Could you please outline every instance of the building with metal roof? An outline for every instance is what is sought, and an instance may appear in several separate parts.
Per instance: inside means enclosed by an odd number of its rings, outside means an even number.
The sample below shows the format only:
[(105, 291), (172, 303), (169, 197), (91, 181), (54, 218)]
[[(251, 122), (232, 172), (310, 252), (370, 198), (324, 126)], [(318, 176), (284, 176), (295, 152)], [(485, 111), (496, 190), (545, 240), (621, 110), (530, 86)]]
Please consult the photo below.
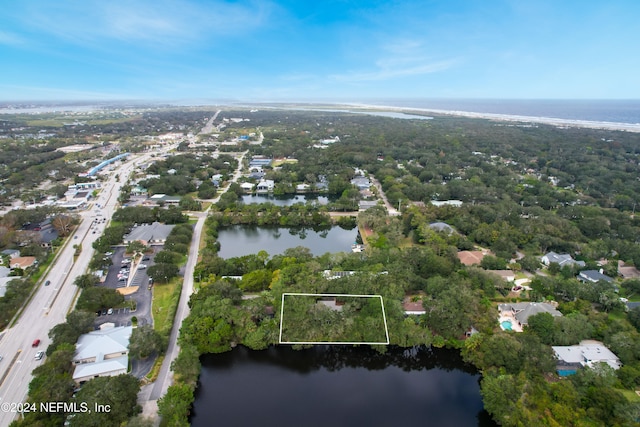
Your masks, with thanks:
[(134, 241), (139, 241), (145, 245), (150, 245), (154, 244), (159, 245), (164, 244), (174, 225), (163, 224), (156, 222), (149, 224), (143, 224), (132, 229), (131, 232), (123, 237), (124, 244), (128, 244)]
[(128, 369), (128, 351), (129, 342), (132, 332), (132, 326), (115, 327), (111, 324), (104, 324), (102, 329), (81, 335), (76, 345), (76, 349), (73, 360), (75, 367), (73, 378), (75, 382), (80, 384), (96, 377), (107, 376), (114, 376), (126, 373)]

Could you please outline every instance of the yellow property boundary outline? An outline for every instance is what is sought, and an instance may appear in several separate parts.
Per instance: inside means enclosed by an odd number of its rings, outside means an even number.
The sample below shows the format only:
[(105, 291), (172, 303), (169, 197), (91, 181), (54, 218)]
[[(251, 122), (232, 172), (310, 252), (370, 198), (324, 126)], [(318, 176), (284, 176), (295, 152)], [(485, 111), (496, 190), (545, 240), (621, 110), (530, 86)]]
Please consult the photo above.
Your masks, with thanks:
[[(294, 344), (317, 345), (359, 345), (357, 344), (366, 345), (389, 345), (389, 335), (387, 322), (383, 299), (381, 295), (348, 294), (330, 294), (308, 293), (283, 293), (281, 303), (280, 323), (279, 334), (279, 344)], [(374, 298), (379, 298), (381, 305), (385, 330), (386, 342), (349, 342), (337, 341), (339, 342), (315, 341), (308, 342), (298, 341), (282, 341), (284, 306), (285, 296), (303, 296), (326, 297), (351, 297)]]

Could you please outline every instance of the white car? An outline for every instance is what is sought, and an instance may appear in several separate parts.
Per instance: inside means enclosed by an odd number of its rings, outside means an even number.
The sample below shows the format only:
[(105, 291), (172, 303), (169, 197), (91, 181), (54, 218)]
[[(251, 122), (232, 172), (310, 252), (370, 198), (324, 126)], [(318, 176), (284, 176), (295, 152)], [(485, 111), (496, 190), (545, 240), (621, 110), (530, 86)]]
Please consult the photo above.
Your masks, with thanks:
[(35, 356), (35, 360), (41, 360), (44, 356), (44, 351), (38, 351)]
[(148, 266), (144, 264), (140, 264), (138, 267), (138, 269), (146, 269), (147, 267)]

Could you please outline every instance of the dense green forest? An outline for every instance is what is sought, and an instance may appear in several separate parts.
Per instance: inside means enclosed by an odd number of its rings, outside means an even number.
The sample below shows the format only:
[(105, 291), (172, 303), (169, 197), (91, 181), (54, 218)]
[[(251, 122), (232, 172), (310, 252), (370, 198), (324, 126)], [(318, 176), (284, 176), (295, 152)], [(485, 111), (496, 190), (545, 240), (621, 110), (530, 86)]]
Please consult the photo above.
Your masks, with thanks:
[[(218, 258), (217, 229), (232, 224), (287, 224), (280, 219), (314, 211), (310, 205), (286, 211), (270, 206), (237, 204), (233, 193), (208, 217), (205, 244), (195, 274), (202, 288), (190, 300), (192, 314), (184, 323), (180, 335), (181, 354), (173, 366), (179, 381), (160, 402), (161, 414), (175, 421), (188, 414), (199, 371), (199, 354), (226, 351), (239, 344), (258, 349), (278, 343), (281, 295), (290, 292), (381, 294), (388, 317), (390, 344), (408, 347), (419, 345), (459, 348), (464, 358), (483, 373), (481, 388), (485, 407), (497, 422), (506, 426), (533, 425), (635, 425), (640, 414), (640, 402), (630, 394), (640, 385), (640, 308), (627, 311), (619, 296), (636, 300), (640, 281), (618, 276), (617, 261), (640, 266), (639, 227), (634, 211), (638, 193), (639, 134), (442, 117), (431, 120), (401, 120), (325, 112), (261, 111), (250, 115), (252, 124), (260, 127), (266, 138), (261, 146), (245, 146), (254, 154), (298, 159), (266, 170), (267, 178), (290, 185), (326, 177), (335, 196), (350, 190), (356, 167), (377, 178), (390, 201), (401, 206), (402, 215), (390, 218), (381, 206), (358, 214), (359, 229), (368, 231), (365, 254), (337, 253), (314, 257), (304, 248), (291, 248), (281, 255), (270, 256), (267, 252), (227, 259)], [(565, 380), (558, 377), (551, 345), (573, 345), (584, 339), (602, 340), (620, 359), (624, 366), (616, 371), (606, 366), (582, 370)], [(504, 302), (555, 300), (563, 316), (533, 315), (523, 333), (503, 331), (497, 325), (497, 303)], [(550, 250), (570, 254), (587, 265), (583, 268), (552, 265), (541, 270), (540, 256)], [(529, 290), (513, 293), (509, 284), (486, 270), (507, 268), (531, 279)], [(461, 265), (457, 251), (485, 247), (493, 253), (476, 266)], [(601, 269), (615, 279), (612, 283), (581, 283), (575, 278), (580, 269)], [(315, 314), (328, 324), (339, 321), (339, 315), (308, 301), (292, 313)], [(401, 302), (408, 297), (422, 302), (426, 315), (405, 316)], [(324, 270), (355, 271), (352, 275), (329, 281), (323, 274)], [(432, 206), (430, 200), (460, 199), (462, 206)], [(449, 234), (429, 227), (436, 220), (449, 224), (455, 231)], [(339, 141), (314, 149), (321, 139), (339, 136)], [(245, 292), (257, 293), (257, 299), (241, 299)], [(240, 280), (222, 279), (226, 276), (241, 276)]]
[[(178, 381), (158, 404), (165, 425), (186, 425), (200, 368), (199, 355), (227, 351), (239, 344), (258, 350), (278, 343), (283, 293), (368, 294), (382, 295), (387, 318), (390, 344), (405, 347), (420, 345), (455, 348), (482, 373), (481, 389), (486, 410), (502, 425), (633, 426), (640, 417), (640, 400), (633, 392), (640, 387), (640, 307), (628, 310), (623, 301), (640, 302), (640, 279), (620, 276), (617, 263), (640, 267), (640, 223), (635, 213), (640, 194), (640, 135), (628, 132), (437, 116), (430, 120), (407, 120), (326, 111), (225, 110), (227, 117), (247, 117), (250, 122), (228, 123), (225, 133), (245, 133), (248, 123), (265, 136), (261, 145), (242, 142), (232, 149), (273, 158), (297, 159), (264, 167), (265, 178), (275, 180), (277, 190), (288, 194), (297, 184), (327, 182), (326, 192), (338, 201), (324, 207), (305, 203), (282, 208), (270, 204), (242, 205), (240, 187), (235, 183), (211, 210), (195, 274), (200, 289), (190, 300), (191, 314), (181, 327), (180, 354), (173, 366)], [(217, 232), (222, 227), (243, 224), (325, 229), (331, 225), (330, 210), (352, 210), (364, 196), (350, 182), (357, 174), (356, 168), (378, 181), (392, 206), (400, 207), (400, 215), (391, 218), (381, 205), (359, 213), (357, 222), (366, 243), (366, 252), (328, 254), (313, 257), (307, 248), (291, 248), (279, 255), (263, 252), (225, 260), (218, 255)], [(150, 171), (164, 178), (143, 183), (154, 193), (182, 194), (195, 193), (206, 200), (217, 194), (209, 179), (216, 173), (227, 177), (235, 166), (232, 158), (211, 156), (184, 145), (181, 154), (156, 163)], [(616, 370), (602, 366), (560, 379), (550, 345), (574, 345), (584, 339), (600, 340), (619, 357), (623, 368)], [(213, 111), (150, 112), (101, 125), (103, 143), (122, 126), (152, 134), (175, 127), (188, 131), (201, 127)], [(502, 331), (497, 322), (499, 302), (553, 301), (563, 316), (533, 315), (523, 333)], [(120, 210), (113, 226), (96, 244), (102, 252), (125, 232), (124, 223), (160, 221), (180, 223), (186, 220), (178, 209)], [(302, 320), (312, 312), (331, 326), (347, 319), (355, 325), (348, 335), (364, 337), (367, 307), (348, 305), (345, 315), (318, 307), (317, 301), (307, 301), (292, 312)], [(28, 153), (34, 160), (21, 165), (9, 160), (1, 173), (7, 180), (21, 173), (45, 175), (50, 169), (36, 170), (38, 159), (53, 155), (47, 165), (70, 160), (55, 153), (52, 142)], [(549, 251), (569, 254), (586, 267), (552, 265), (543, 268), (539, 258)], [(507, 269), (530, 280), (527, 290), (512, 292), (512, 285), (486, 270)], [(461, 264), (458, 251), (480, 249), (492, 252), (476, 267)], [(602, 270), (613, 282), (583, 283), (575, 278), (582, 269)], [(163, 257), (170, 265), (186, 252), (179, 234)], [(402, 305), (407, 300), (421, 302), (426, 314), (406, 317)], [(8, 132), (22, 123), (18, 117), (5, 131), (27, 151), (31, 136)], [(300, 320), (296, 337), (308, 337), (319, 331)], [(355, 272), (339, 279), (329, 280), (324, 270)], [(433, 222), (444, 222), (454, 229), (450, 234), (430, 227)], [(462, 206), (434, 206), (431, 201), (459, 200)], [(135, 150), (141, 149), (133, 135), (125, 143)], [(346, 227), (353, 227), (352, 219), (340, 219)], [(331, 327), (319, 335), (332, 335)], [(178, 171), (170, 179), (169, 168)], [(242, 299), (247, 292), (255, 298)]]

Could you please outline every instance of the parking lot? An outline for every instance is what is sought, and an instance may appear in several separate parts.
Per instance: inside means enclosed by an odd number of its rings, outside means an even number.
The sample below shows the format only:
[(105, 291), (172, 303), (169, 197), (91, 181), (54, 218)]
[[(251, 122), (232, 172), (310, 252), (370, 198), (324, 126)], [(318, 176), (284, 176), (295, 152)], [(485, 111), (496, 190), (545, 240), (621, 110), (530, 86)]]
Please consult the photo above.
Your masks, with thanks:
[[(131, 266), (124, 268), (123, 260), (130, 259), (130, 257), (125, 256), (125, 247), (116, 247), (110, 257), (113, 263), (109, 268), (105, 280), (101, 285), (109, 288), (116, 289), (129, 288), (132, 290), (138, 288), (135, 292), (124, 296), (126, 301), (132, 300), (135, 301), (135, 309), (113, 307), (110, 315), (107, 307), (99, 313), (101, 314), (96, 317), (95, 326), (98, 327), (102, 324), (108, 322), (113, 323), (117, 326), (128, 326), (132, 324), (131, 318), (136, 315), (139, 326), (152, 323), (150, 306), (151, 308), (152, 290), (150, 284), (150, 280), (147, 274), (147, 269), (137, 269)], [(142, 263), (148, 267), (153, 265), (153, 259), (156, 252), (162, 249), (161, 247), (152, 247), (148, 253), (145, 253), (139, 263)], [(127, 277), (122, 275), (125, 270), (129, 272)]]

